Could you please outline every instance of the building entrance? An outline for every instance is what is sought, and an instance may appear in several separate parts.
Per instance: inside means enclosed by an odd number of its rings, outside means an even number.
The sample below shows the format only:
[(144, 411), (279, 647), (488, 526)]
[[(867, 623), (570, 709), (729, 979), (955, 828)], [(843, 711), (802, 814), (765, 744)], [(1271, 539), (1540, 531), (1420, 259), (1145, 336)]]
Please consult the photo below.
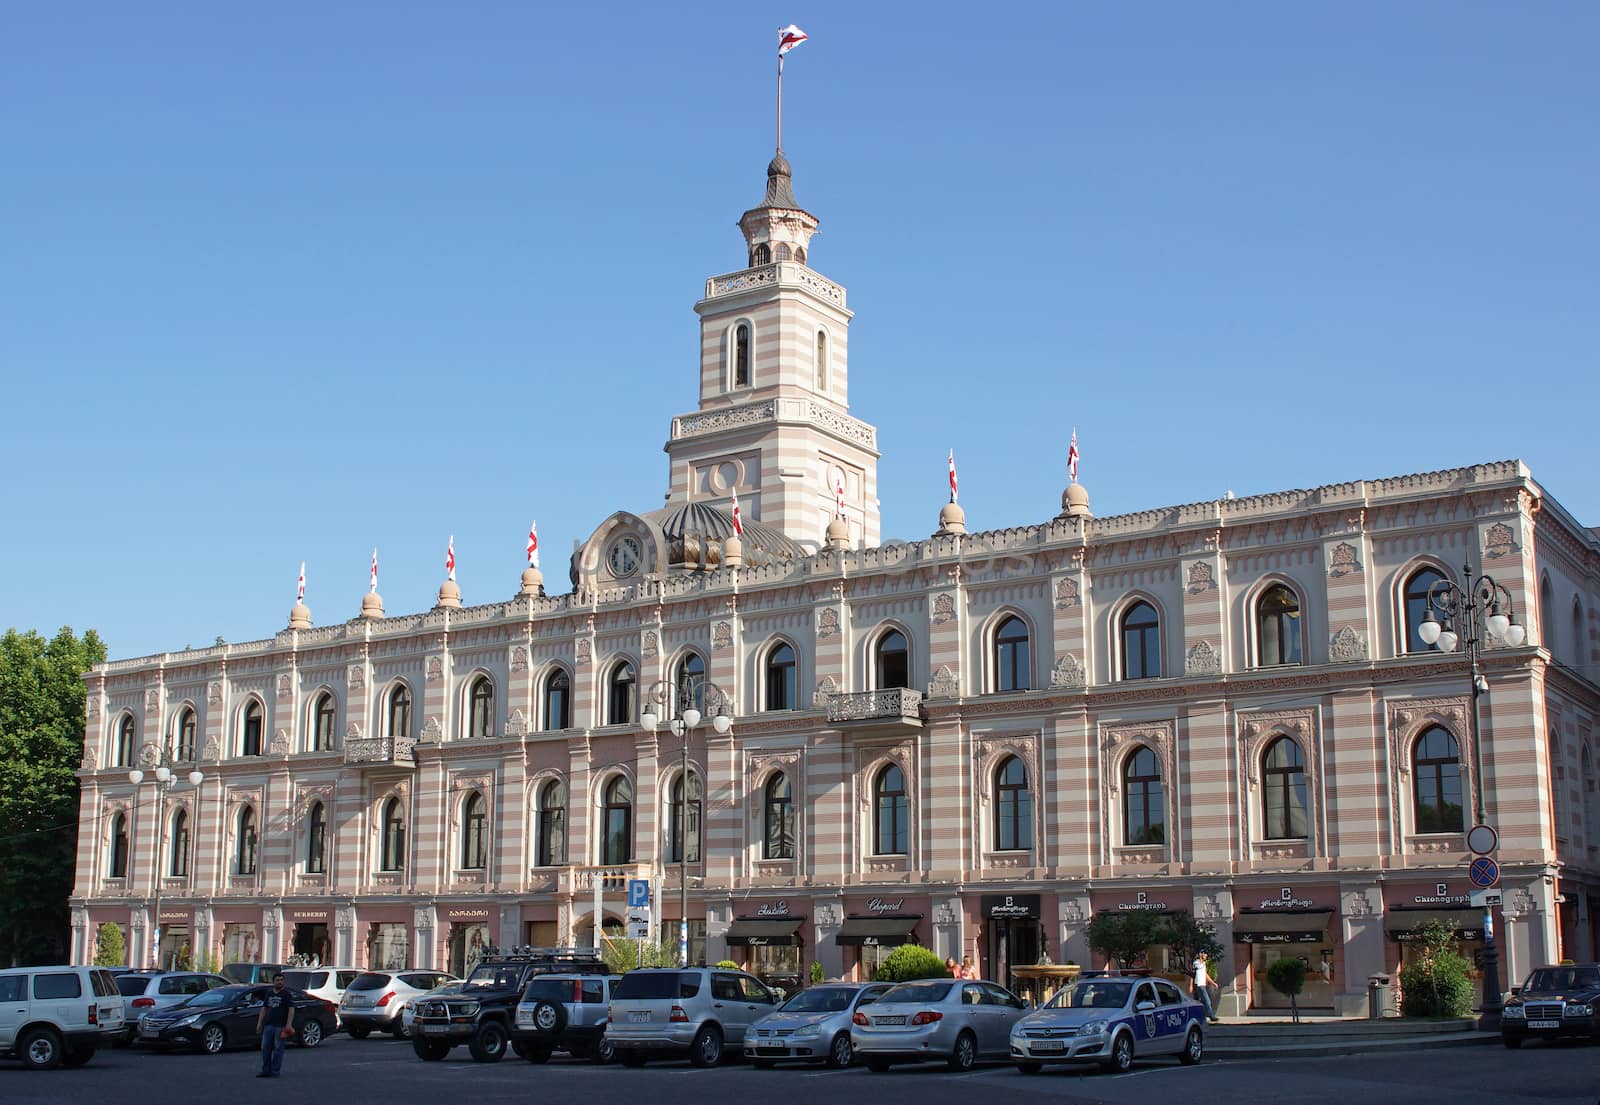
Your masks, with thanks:
[(1016, 981), (1012, 976), (1012, 968), (1017, 965), (1038, 963), (1041, 951), (1040, 895), (983, 895), (981, 906), (985, 919), (987, 935), (983, 960), (977, 967), (984, 977), (1016, 991)]
[(331, 944), (327, 923), (297, 923), (294, 928), (292, 940), (292, 954), (297, 962), (309, 965), (321, 965), (329, 962), (331, 958)]

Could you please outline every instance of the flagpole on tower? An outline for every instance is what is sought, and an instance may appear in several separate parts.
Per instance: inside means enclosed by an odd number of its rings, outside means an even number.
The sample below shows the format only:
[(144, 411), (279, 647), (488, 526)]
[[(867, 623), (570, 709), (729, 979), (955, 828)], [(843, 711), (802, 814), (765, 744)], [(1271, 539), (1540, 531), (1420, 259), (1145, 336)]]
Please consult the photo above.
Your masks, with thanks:
[(776, 151), (782, 153), (782, 82), (784, 55), (781, 51), (778, 55), (777, 70), (776, 121)]
[(784, 55), (809, 37), (799, 28), (792, 24), (779, 29), (779, 40), (777, 78), (776, 147), (778, 154), (782, 154), (782, 82)]

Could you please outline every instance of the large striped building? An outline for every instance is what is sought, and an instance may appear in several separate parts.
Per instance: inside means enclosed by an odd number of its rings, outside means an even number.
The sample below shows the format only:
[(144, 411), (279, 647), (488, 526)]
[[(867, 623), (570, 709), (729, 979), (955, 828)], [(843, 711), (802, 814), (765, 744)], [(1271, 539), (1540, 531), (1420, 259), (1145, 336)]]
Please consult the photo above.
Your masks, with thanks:
[[(461, 967), (480, 944), (587, 942), (599, 885), (603, 925), (621, 923), (623, 877), (653, 880), (657, 918), (675, 924), (684, 874), (694, 958), (732, 958), (781, 981), (819, 962), (829, 975), (859, 974), (906, 940), (975, 961), (992, 978), (1040, 958), (1094, 962), (1083, 931), (1097, 911), (1188, 911), (1215, 927), (1225, 947), (1223, 1012), (1275, 1005), (1263, 969), (1279, 955), (1303, 956), (1314, 969), (1302, 1005), (1364, 1012), (1368, 975), (1397, 966), (1421, 920), (1451, 919), (1471, 951), (1482, 947), (1482, 915), (1468, 907), (1464, 829), (1485, 820), (1499, 831), (1505, 905), (1494, 914), (1508, 979), (1557, 956), (1595, 958), (1600, 896), (1600, 741), (1594, 737), (1600, 545), (1515, 461), (1095, 518), (1078, 483), (1036, 523), (968, 534), (960, 508), (946, 504), (926, 541), (882, 544), (878, 527), (875, 430), (848, 412), (846, 293), (808, 265), (815, 218), (797, 205), (782, 154), (770, 164), (765, 200), (741, 218), (747, 265), (708, 281), (701, 302), (700, 405), (671, 422), (669, 499), (661, 510), (612, 513), (572, 557), (570, 592), (552, 595), (532, 569), (506, 599), (468, 606), (448, 581), (431, 611), (389, 617), (373, 593), (353, 619), (315, 628), (304, 605), (269, 639), (111, 662), (90, 672), (73, 933), (80, 960), (105, 922), (125, 928), (134, 962), (148, 962), (158, 914), (164, 960), (203, 950), (220, 958)], [(1462, 580), (1462, 564), (1504, 586), (1526, 642), (1485, 641), (1479, 742), (1466, 657), (1433, 649), (1419, 636), (1430, 584)], [(727, 733), (704, 721), (686, 739), (640, 724), (642, 703), (669, 717), (692, 698), (732, 717)], [(175, 786), (130, 785), (129, 767), (176, 769)], [(736, 492), (746, 524), (739, 539), (728, 508)]]

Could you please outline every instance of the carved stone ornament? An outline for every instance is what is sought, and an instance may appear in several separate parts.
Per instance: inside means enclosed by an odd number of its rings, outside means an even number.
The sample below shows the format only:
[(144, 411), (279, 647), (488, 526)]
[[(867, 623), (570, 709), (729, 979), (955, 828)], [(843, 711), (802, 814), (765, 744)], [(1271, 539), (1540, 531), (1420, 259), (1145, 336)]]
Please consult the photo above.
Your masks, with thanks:
[(1363, 569), (1358, 557), (1356, 548), (1348, 542), (1342, 542), (1334, 547), (1330, 560), (1329, 573), (1331, 578), (1337, 579), (1354, 574), (1360, 574)]
[(1255, 712), (1240, 715), (1240, 752), (1249, 786), (1258, 786), (1262, 758), (1267, 747), (1281, 736), (1288, 736), (1298, 745), (1304, 767), (1307, 790), (1314, 810), (1319, 792), (1317, 785), (1318, 768), (1321, 761), (1318, 744), (1317, 713), (1313, 707)]
[(588, 638), (581, 638), (577, 641), (576, 650), (576, 662), (581, 665), (586, 665), (590, 663), (592, 658), (592, 647)]
[(1074, 654), (1069, 652), (1061, 654), (1052, 669), (1050, 685), (1052, 689), (1079, 689), (1086, 685), (1086, 677), (1081, 663)]
[(87, 699), (86, 708), (86, 717), (90, 719), (98, 718), (100, 711), (100, 705), (98, 697), (92, 693)]
[(433, 682), (439, 681), (442, 677), (442, 660), (437, 656), (428, 656), (425, 667), (426, 681)]
[(217, 737), (207, 737), (202, 753), (202, 759), (209, 761), (214, 761), (218, 759), (220, 755), (220, 747)]
[(351, 720), (348, 724), (345, 731), (345, 736), (346, 740), (356, 740), (362, 738), (362, 728), (359, 722)]
[(945, 625), (955, 618), (955, 603), (953, 597), (946, 593), (941, 593), (935, 597), (933, 605), (932, 625)]
[(92, 746), (86, 744), (84, 749), (80, 767), (85, 770), (94, 770), (97, 768), (98, 758), (96, 751)]
[(441, 726), (437, 716), (431, 716), (426, 721), (421, 732), (421, 741), (435, 743), (439, 741), (441, 733)]
[(957, 923), (958, 915), (954, 907), (948, 902), (942, 902), (934, 909), (933, 922), (937, 925), (952, 925)]
[(1516, 552), (1513, 530), (1503, 523), (1495, 523), (1485, 533), (1484, 555), (1485, 559), (1498, 559)]
[(828, 700), (838, 691), (838, 685), (832, 676), (825, 676), (818, 683), (813, 699), (813, 707), (826, 706)]
[(1075, 580), (1064, 577), (1057, 581), (1054, 588), (1055, 606), (1056, 610), (1063, 610), (1075, 608), (1079, 605), (1080, 594), (1078, 586)]
[[(1463, 696), (1458, 698), (1407, 699), (1389, 703), (1389, 725), (1392, 761), (1401, 777), (1409, 777), (1413, 744), (1423, 731), (1434, 725), (1444, 727), (1456, 740), (1461, 759), (1461, 778), (1472, 778), (1473, 764), (1473, 747), (1467, 737), (1466, 719), (1471, 699)], [(1471, 798), (1470, 788), (1464, 788), (1463, 798), (1470, 806)]]
[(290, 698), (292, 690), (292, 682), (291, 678), (287, 673), (277, 675), (276, 684), (276, 690), (277, 696), (281, 701)]
[(431, 931), (434, 919), (432, 908), (420, 907), (414, 911), (414, 927), (420, 931)]
[(1332, 635), (1329, 647), (1330, 660), (1334, 662), (1353, 662), (1367, 660), (1367, 647), (1363, 636), (1352, 627), (1347, 625), (1342, 627)]
[(353, 665), (348, 668), (347, 675), (347, 683), (350, 689), (354, 690), (363, 688), (365, 684), (365, 673), (363, 665)]
[(941, 665), (930, 683), (928, 692), (930, 698), (947, 698), (956, 697), (960, 691), (957, 677), (948, 665)]
[(287, 755), (290, 751), (290, 739), (286, 729), (280, 728), (275, 731), (269, 746), (269, 753), (273, 755)]
[(1187, 590), (1189, 594), (1199, 594), (1215, 589), (1216, 585), (1212, 568), (1208, 562), (1198, 561), (1190, 566), (1187, 578)]
[(510, 663), (511, 671), (519, 673), (527, 671), (529, 665), (527, 648), (521, 645), (517, 645), (512, 650)]
[(1221, 669), (1220, 659), (1214, 647), (1207, 640), (1202, 640), (1189, 650), (1185, 660), (1185, 675), (1210, 675), (1219, 674)]
[(725, 621), (720, 621), (714, 626), (712, 642), (712, 647), (720, 651), (730, 647), (732, 640), (731, 624)]
[(222, 685), (220, 681), (214, 681), (209, 683), (207, 693), (207, 699), (208, 705), (217, 706), (221, 704), (222, 700)]
[(658, 656), (659, 652), (658, 636), (655, 630), (647, 630), (643, 635), (641, 647), (641, 651), (643, 659), (653, 659)]
[(505, 731), (507, 736), (518, 738), (526, 736), (529, 730), (527, 719), (521, 708), (516, 708), (512, 712), (506, 724)]
[(830, 607), (821, 611), (818, 617), (817, 630), (818, 639), (829, 639), (839, 634), (839, 616), (836, 610)]
[(138, 759), (141, 767), (146, 768), (153, 768), (160, 762), (160, 751), (155, 742), (149, 740), (140, 747)]
[(154, 713), (159, 710), (160, 704), (160, 690), (157, 688), (152, 688), (147, 691), (146, 700), (146, 711), (149, 713)]

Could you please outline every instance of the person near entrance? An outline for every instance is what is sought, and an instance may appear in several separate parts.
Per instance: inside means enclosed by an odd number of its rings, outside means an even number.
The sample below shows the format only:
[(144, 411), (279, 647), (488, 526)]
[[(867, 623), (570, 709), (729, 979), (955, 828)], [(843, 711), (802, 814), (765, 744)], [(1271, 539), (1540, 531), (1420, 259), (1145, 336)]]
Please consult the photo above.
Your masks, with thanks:
[(258, 1018), (257, 1031), (261, 1039), (262, 1070), (255, 1077), (262, 1078), (277, 1076), (280, 1072), (287, 1039), (293, 1035), (293, 993), (285, 987), (283, 973), (274, 974), (272, 990), (265, 995)]
[(1208, 1022), (1217, 1023), (1219, 1019), (1216, 1015), (1209, 987), (1210, 983), (1206, 952), (1196, 952), (1192, 965), (1193, 971), (1193, 987), (1196, 997), (1203, 1005)]

